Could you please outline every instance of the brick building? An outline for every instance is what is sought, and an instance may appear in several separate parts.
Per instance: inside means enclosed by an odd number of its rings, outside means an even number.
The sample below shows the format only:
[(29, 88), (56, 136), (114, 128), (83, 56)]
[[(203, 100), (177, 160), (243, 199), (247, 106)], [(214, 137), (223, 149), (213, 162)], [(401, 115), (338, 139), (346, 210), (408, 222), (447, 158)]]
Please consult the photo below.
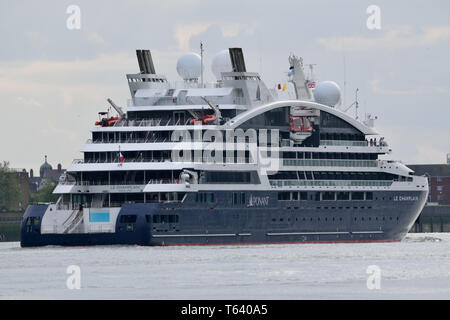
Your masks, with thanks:
[(424, 175), (428, 177), (429, 185), (429, 192), (428, 201), (412, 229), (411, 232), (450, 232), (450, 164), (428, 164), (424, 165), (407, 165), (418, 175)]
[(429, 191), (428, 202), (433, 203), (440, 205), (450, 205), (450, 164), (427, 164), (425, 165), (408, 165), (408, 167), (415, 171), (416, 175), (424, 175), (428, 177), (430, 192)]

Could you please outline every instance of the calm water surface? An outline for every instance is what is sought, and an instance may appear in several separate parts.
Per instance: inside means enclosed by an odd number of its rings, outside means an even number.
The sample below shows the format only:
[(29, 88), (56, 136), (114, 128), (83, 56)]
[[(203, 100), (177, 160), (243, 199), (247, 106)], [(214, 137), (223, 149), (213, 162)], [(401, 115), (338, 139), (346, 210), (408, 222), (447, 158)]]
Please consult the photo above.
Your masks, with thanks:
[[(450, 299), (450, 233), (408, 234), (404, 241), (397, 243), (308, 244), (235, 246), (165, 247), (116, 246), (20, 248), (19, 242), (0, 243), (0, 299), (7, 299)], [(73, 264), (80, 267), (80, 290), (68, 289), (66, 282), (69, 276), (66, 269)], [(367, 286), (367, 267), (376, 265), (381, 272), (379, 289), (369, 290)]]

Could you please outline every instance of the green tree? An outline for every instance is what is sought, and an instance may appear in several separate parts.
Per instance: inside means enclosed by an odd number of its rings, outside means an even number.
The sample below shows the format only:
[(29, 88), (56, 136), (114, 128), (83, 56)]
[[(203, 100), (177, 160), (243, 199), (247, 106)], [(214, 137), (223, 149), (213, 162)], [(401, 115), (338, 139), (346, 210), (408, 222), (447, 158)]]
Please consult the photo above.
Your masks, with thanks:
[(32, 194), (30, 196), (30, 203), (34, 203), (35, 204), (41, 202), (55, 202), (57, 201), (59, 196), (52, 193), (55, 188), (55, 182), (49, 179), (45, 179), (45, 181), (44, 186), (40, 189), (38, 193)]
[(20, 197), (20, 191), (19, 187), (18, 182), (14, 173), (9, 167), (9, 163), (5, 161), (2, 163), (0, 163), (0, 210), (10, 210), (12, 206), (14, 206), (19, 201)]

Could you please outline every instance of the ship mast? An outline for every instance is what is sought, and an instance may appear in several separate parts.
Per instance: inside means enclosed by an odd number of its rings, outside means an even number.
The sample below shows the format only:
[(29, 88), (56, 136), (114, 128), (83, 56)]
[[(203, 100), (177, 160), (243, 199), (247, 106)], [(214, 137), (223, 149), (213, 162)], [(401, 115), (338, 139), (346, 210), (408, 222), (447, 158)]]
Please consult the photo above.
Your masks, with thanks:
[(200, 48), (201, 64), (201, 86), (203, 89), (203, 44), (204, 43), (200, 42)]

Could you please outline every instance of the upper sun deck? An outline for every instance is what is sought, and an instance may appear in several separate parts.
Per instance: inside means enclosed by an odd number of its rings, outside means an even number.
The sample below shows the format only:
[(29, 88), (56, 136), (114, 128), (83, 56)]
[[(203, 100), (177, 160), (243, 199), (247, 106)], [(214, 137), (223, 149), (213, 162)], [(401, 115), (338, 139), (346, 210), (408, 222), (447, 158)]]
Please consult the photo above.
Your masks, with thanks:
[(304, 75), (302, 61), (290, 56), (291, 72), (294, 76), (289, 80), (293, 85), (296, 99), (290, 100), (278, 99), (276, 91), (267, 88), (258, 73), (247, 72), (241, 50), (229, 49), (231, 64), (230, 69), (222, 70), (215, 83), (206, 83), (190, 70), (177, 70), (185, 80), (181, 82), (169, 82), (165, 76), (156, 74), (150, 52), (137, 52), (141, 72), (137, 74), (128, 74), (127, 78), (132, 98), (125, 112), (119, 117), (109, 118), (110, 122), (99, 121), (92, 130), (93, 136), (92, 141), (110, 141), (119, 142), (123, 140), (122, 135), (127, 135), (126, 141), (147, 141), (149, 136), (153, 136), (153, 132), (161, 131), (165, 140), (166, 131), (202, 129), (228, 130), (253, 128), (258, 129), (278, 129), (284, 132), (279, 143), (284, 146), (295, 146), (316, 147), (320, 145), (361, 147), (369, 145), (365, 137), (379, 135), (368, 123), (360, 121), (332, 106), (317, 102), (308, 81)]

